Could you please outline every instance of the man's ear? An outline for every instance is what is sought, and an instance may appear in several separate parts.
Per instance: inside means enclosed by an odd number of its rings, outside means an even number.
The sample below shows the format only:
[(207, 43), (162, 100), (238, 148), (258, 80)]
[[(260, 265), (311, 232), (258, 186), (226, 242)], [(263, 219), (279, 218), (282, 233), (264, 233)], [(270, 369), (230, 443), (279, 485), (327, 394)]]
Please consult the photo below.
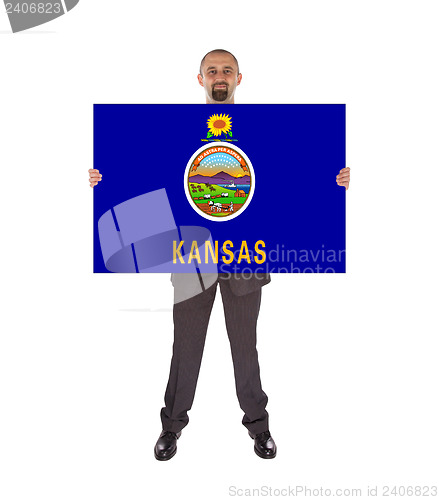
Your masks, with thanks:
[(202, 78), (201, 74), (197, 74), (199, 75), (197, 76), (199, 84), (203, 87), (204, 87), (203, 80), (203, 76)]
[(242, 74), (240, 72), (238, 75), (237, 81), (237, 85), (239, 85), (241, 82), (242, 78)]

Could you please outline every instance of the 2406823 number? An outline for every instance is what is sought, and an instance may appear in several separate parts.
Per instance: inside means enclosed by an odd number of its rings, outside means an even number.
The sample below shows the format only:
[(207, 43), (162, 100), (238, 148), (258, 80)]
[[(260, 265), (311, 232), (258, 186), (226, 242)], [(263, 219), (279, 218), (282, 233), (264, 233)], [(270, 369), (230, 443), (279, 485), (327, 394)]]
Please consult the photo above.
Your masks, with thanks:
[(382, 491), (383, 496), (399, 496), (397, 497), (406, 496), (437, 496), (437, 486), (430, 486), (432, 487), (424, 486), (394, 486), (392, 487), (388, 486), (384, 486)]
[(9, 14), (15, 13), (20, 14), (33, 14), (37, 13), (42, 14), (58, 14), (62, 12), (62, 5), (58, 2), (49, 2), (31, 3), (24, 2), (18, 3), (15, 6), (11, 3), (6, 3), (6, 13)]

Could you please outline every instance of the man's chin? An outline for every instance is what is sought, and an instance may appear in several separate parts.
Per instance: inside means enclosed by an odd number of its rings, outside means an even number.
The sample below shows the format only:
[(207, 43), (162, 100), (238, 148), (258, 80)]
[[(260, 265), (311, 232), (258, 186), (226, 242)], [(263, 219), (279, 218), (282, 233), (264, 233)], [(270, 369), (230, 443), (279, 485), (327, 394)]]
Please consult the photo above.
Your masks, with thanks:
[(227, 100), (228, 96), (228, 91), (226, 90), (222, 90), (218, 91), (213, 91), (212, 94), (212, 99), (217, 102), (223, 102)]

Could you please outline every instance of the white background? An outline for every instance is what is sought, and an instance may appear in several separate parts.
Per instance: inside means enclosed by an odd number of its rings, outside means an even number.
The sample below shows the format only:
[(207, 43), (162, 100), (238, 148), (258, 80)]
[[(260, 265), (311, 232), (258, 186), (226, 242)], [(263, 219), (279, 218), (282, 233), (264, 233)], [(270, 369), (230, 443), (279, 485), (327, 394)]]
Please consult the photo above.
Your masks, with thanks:
[[(229, 486), (244, 488), (303, 486), (314, 488), (362, 488), (365, 497), (367, 485), (438, 485), (438, 421), (437, 216), (439, 107), (437, 1), (324, 1), (150, 2), (143, 0), (82, 0), (69, 14), (28, 32), (11, 34), (6, 14), (0, 13), (0, 89), (1, 243), (0, 458), (2, 499), (60, 499), (229, 498)], [(347, 275), (276, 275), (264, 289), (257, 336), (263, 387), (269, 398), (270, 428), (278, 446), (278, 456), (272, 461), (258, 459), (241, 420), (242, 416), (235, 394), (232, 365), (219, 292), (212, 315), (195, 400), (175, 458), (168, 462), (155, 461), (152, 450), (161, 428), (159, 415), (168, 376), (172, 345), (172, 288), (168, 275), (92, 275), (92, 195), (87, 170), (92, 167), (92, 103), (203, 103), (204, 95), (196, 80), (199, 61), (206, 52), (219, 46), (235, 53), (244, 77), (235, 97), (238, 103), (347, 103), (347, 165), (351, 167), (351, 186), (347, 194)], [(125, 164), (124, 171), (136, 182), (136, 165)], [(213, 417), (222, 408), (221, 424)]]

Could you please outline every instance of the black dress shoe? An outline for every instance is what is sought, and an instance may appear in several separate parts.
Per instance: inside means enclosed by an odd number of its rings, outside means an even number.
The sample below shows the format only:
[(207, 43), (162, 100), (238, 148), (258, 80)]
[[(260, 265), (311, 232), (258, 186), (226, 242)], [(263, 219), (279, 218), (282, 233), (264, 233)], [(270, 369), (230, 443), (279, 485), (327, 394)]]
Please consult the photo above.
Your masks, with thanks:
[(162, 431), (154, 449), (154, 454), (156, 459), (161, 461), (165, 461), (170, 459), (176, 454), (177, 450), (177, 440), (180, 436), (181, 432), (176, 433), (169, 431)]
[(265, 431), (256, 435), (249, 433), (250, 437), (254, 438), (254, 450), (257, 455), (262, 458), (267, 459), (275, 458), (277, 450), (276, 445), (269, 431)]

